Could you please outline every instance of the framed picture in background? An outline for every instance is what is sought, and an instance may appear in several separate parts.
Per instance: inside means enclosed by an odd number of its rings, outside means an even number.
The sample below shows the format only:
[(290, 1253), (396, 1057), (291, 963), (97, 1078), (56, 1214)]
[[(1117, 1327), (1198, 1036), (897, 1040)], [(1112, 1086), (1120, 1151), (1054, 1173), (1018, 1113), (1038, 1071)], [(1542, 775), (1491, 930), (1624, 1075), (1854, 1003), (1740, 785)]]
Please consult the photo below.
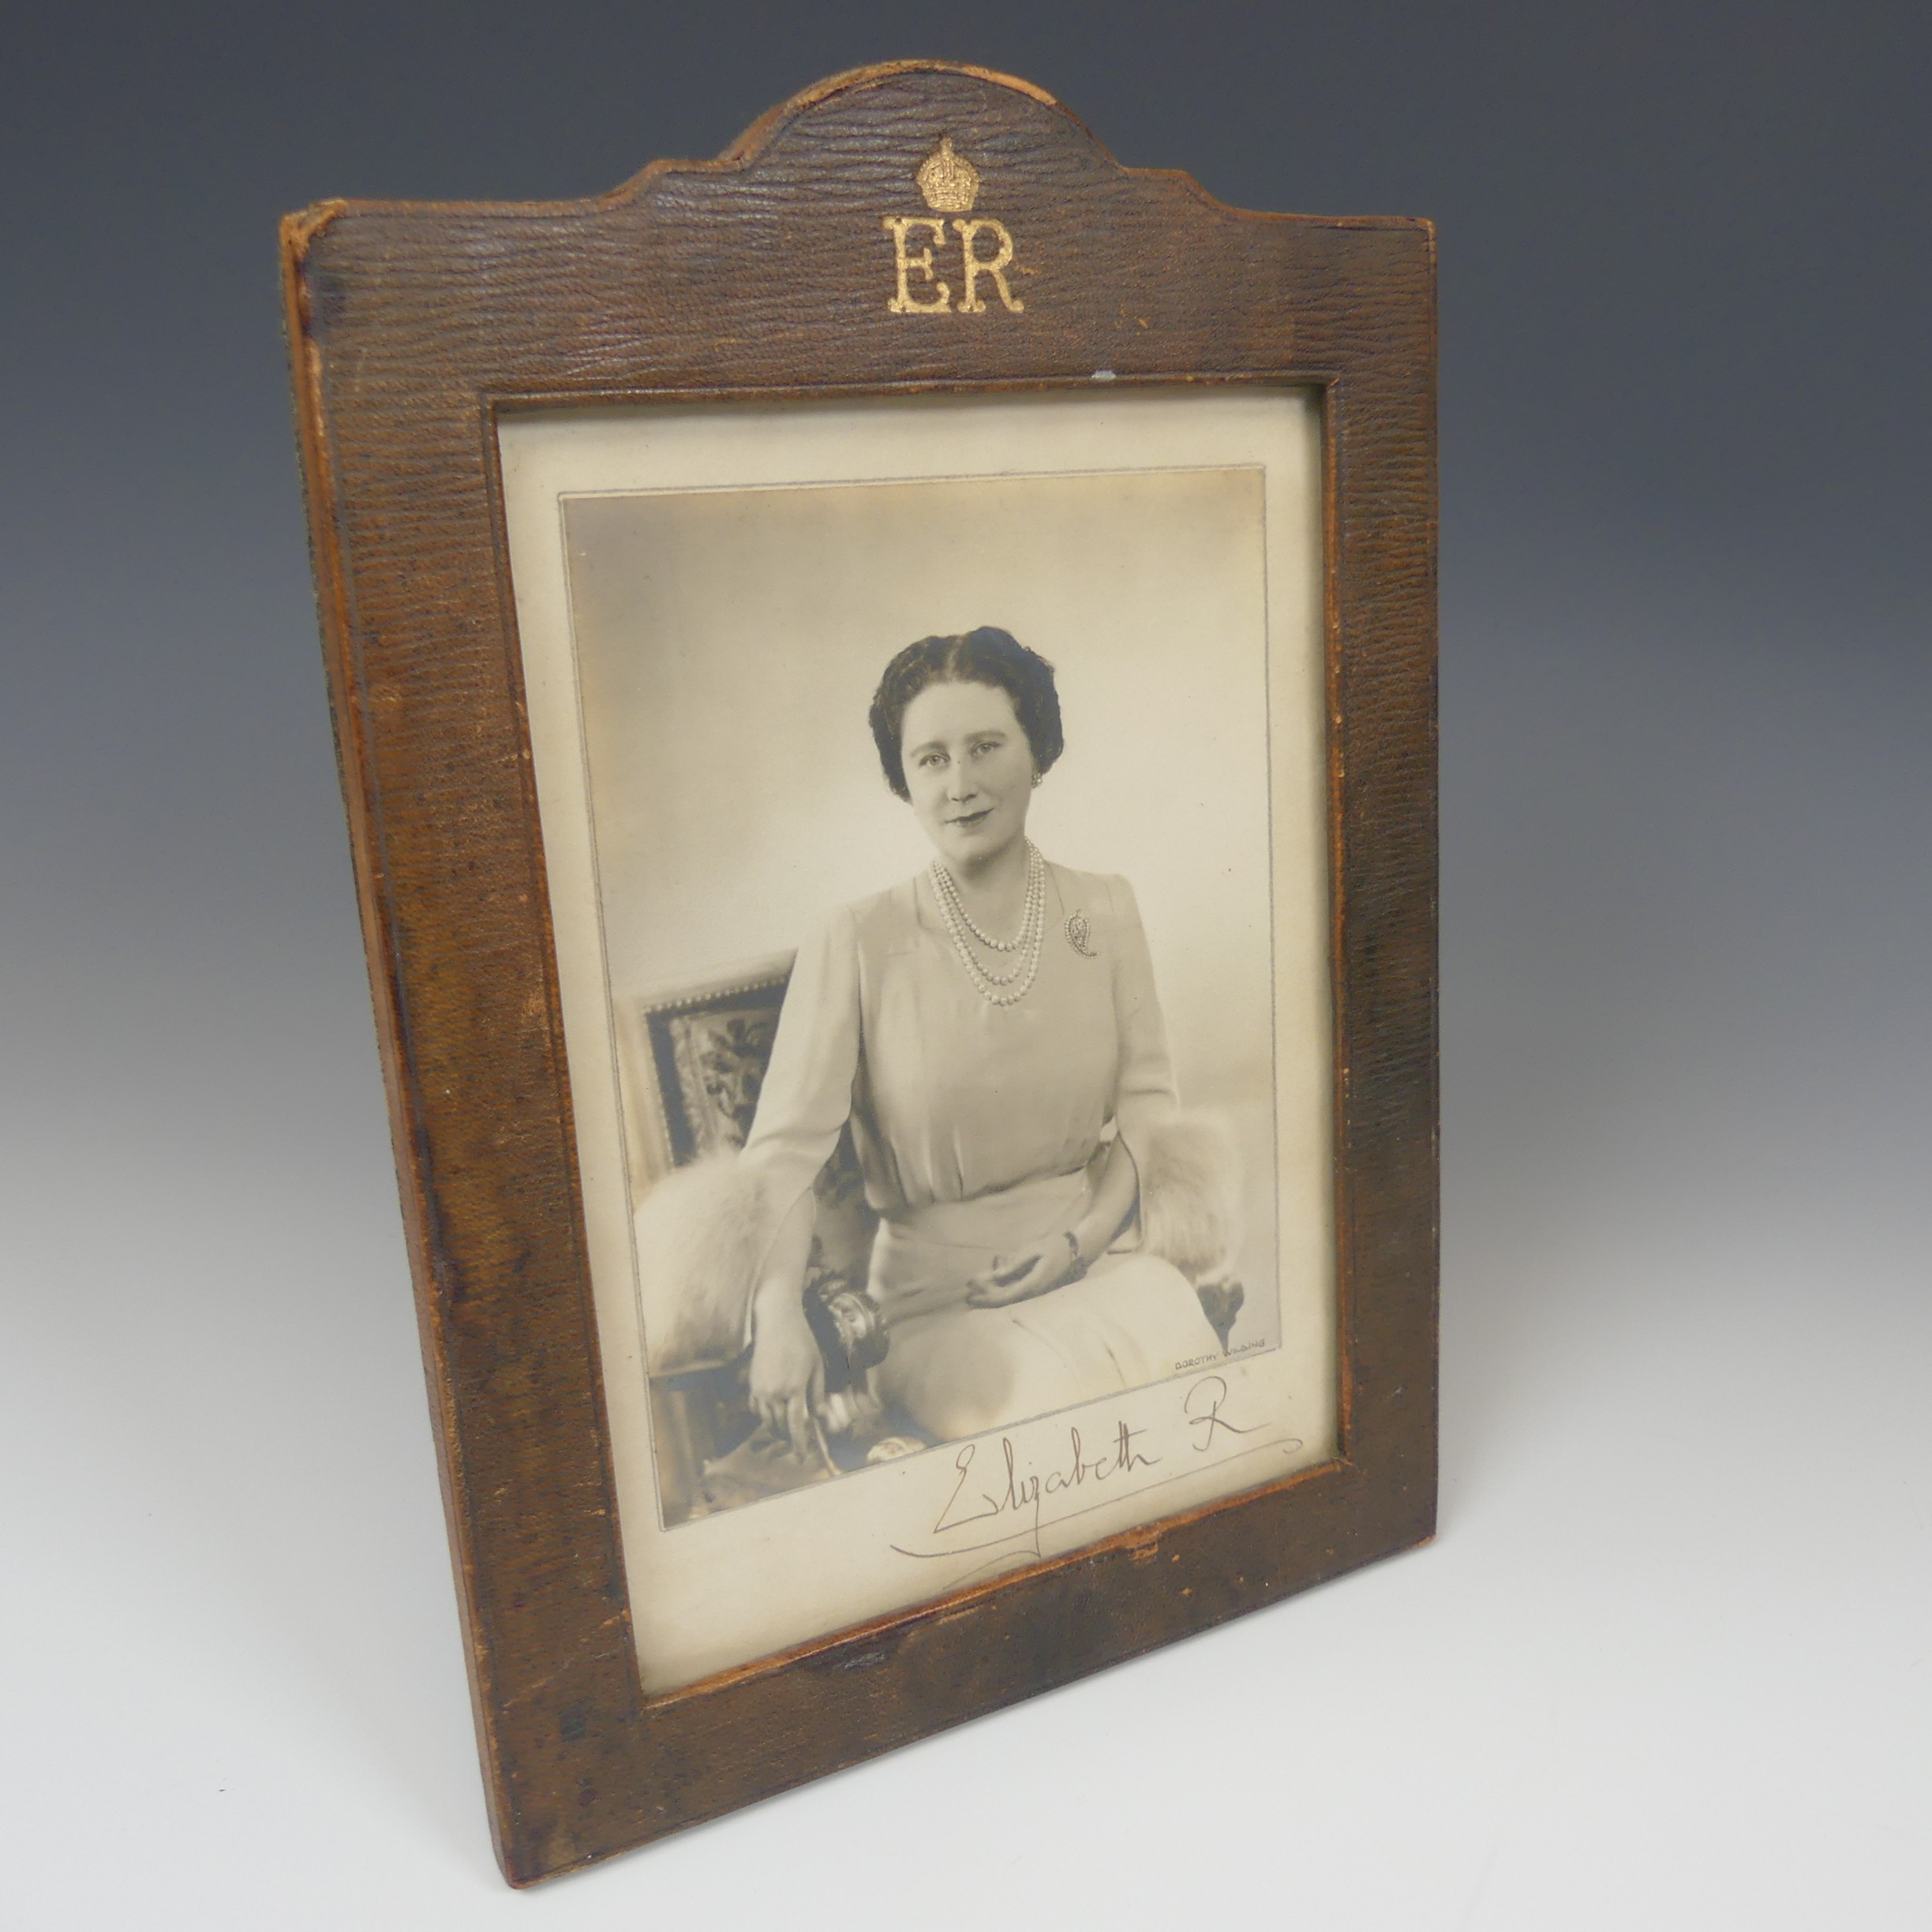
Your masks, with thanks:
[(1253, 215), (1221, 207), (1183, 177), (1125, 170), (1037, 89), (979, 71), (914, 62), (842, 76), (777, 110), (718, 163), (655, 165), (613, 196), (564, 205), (318, 204), (284, 224), (288, 319), (332, 693), (496, 1840), (515, 1883), (592, 1860), (1095, 1668), (1425, 1538), (1433, 1524), (1436, 1261), (1433, 238), (1425, 223)]

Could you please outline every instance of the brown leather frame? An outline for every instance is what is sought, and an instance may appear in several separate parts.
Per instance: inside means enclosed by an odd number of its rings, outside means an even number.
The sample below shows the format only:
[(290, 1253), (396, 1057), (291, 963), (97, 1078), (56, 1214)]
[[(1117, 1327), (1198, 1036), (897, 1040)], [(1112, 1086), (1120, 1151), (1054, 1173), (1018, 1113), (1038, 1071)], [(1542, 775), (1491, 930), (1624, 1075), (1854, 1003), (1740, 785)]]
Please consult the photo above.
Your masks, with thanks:
[[(1257, 215), (1221, 205), (1183, 174), (1121, 168), (1073, 116), (1029, 84), (972, 69), (908, 62), (840, 76), (768, 114), (715, 163), (659, 163), (608, 196), (549, 204), (319, 203), (283, 225), (286, 319), (332, 702), (493, 1830), (505, 1874), (519, 1885), (633, 1846), (1189, 1634), (1428, 1537), (1435, 1511), (1438, 1175), (1436, 739), (1436, 245), (1426, 222)], [(1298, 384), (1324, 398), (1341, 1437), (1338, 1458), (1284, 1481), (660, 1698), (642, 1690), (631, 1641), (574, 1151), (570, 1096), (496, 462), (499, 413), (530, 406), (1084, 388), (1099, 371), (1120, 384)], [(890, 312), (894, 244), (881, 214), (907, 207), (909, 170), (945, 135), (998, 178), (998, 214), (1023, 243), (1013, 315), (983, 278), (989, 313), (925, 317)]]

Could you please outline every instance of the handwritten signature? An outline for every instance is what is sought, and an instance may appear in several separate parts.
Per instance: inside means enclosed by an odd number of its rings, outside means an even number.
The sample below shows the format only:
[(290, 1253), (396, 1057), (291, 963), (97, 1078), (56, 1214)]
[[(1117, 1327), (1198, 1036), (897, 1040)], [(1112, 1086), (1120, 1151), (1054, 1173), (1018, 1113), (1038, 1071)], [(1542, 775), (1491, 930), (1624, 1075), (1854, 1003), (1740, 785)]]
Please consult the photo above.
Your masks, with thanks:
[(1043, 1477), (1038, 1473), (1020, 1475), (1015, 1447), (1010, 1436), (1000, 1438), (1000, 1449), (1005, 1467), (1004, 1485), (997, 1492), (981, 1492), (976, 1500), (980, 1507), (961, 1509), (960, 1499), (972, 1477), (979, 1446), (970, 1443), (962, 1447), (954, 1462), (959, 1480), (932, 1527), (936, 1536), (972, 1523), (1009, 1513), (1029, 1512), (1037, 1525), (1047, 1497), (1079, 1488), (1089, 1481), (1099, 1485), (1114, 1475), (1157, 1465), (1162, 1459), (1136, 1449), (1134, 1440), (1147, 1432), (1132, 1428), (1123, 1420), (1118, 1425), (1112, 1451), (1087, 1460), (1080, 1428), (1073, 1425), (1069, 1431), (1069, 1460), (1066, 1467), (1050, 1469)]
[[(1303, 1446), (1299, 1438), (1275, 1439), (1238, 1451), (1221, 1440), (1262, 1433), (1263, 1424), (1236, 1422), (1224, 1413), (1230, 1398), (1227, 1380), (1215, 1373), (1190, 1384), (1181, 1401), (1182, 1447), (1192, 1453), (1163, 1475), (1141, 1476), (1175, 1462), (1174, 1451), (1159, 1455), (1145, 1442), (1151, 1425), (1132, 1427), (1122, 1418), (1097, 1453), (1091, 1451), (1078, 1425), (1068, 1427), (1065, 1451), (1042, 1467), (1024, 1460), (1012, 1435), (1002, 1435), (993, 1456), (983, 1456), (980, 1443), (961, 1444), (954, 1458), (955, 1481), (928, 1533), (938, 1546), (917, 1549), (892, 1544), (897, 1554), (921, 1560), (986, 1552), (1043, 1558), (1042, 1532), (1125, 1496), (1156, 1488), (1208, 1465), (1193, 1460), (1220, 1448), (1230, 1452), (1215, 1455), (1215, 1465), (1271, 1448), (1290, 1455)], [(957, 1533), (975, 1525), (1009, 1524), (998, 1533), (960, 1541)], [(1108, 1494), (1084, 1500), (1085, 1493), (1106, 1488)]]

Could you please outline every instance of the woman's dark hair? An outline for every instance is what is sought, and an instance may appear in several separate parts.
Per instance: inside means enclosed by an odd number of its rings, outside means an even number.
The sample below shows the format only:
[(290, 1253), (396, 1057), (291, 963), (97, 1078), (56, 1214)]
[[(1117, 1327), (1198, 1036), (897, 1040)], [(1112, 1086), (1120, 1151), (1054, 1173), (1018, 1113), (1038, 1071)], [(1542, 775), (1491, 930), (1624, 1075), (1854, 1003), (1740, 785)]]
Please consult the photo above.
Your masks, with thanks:
[(983, 627), (962, 635), (929, 636), (904, 648), (889, 662), (871, 703), (868, 718), (887, 784), (900, 799), (910, 799), (903, 767), (901, 736), (904, 715), (913, 699), (931, 684), (975, 682), (1006, 691), (1030, 747), (1036, 771), (1044, 774), (1065, 749), (1061, 714), (1053, 665), (998, 627)]

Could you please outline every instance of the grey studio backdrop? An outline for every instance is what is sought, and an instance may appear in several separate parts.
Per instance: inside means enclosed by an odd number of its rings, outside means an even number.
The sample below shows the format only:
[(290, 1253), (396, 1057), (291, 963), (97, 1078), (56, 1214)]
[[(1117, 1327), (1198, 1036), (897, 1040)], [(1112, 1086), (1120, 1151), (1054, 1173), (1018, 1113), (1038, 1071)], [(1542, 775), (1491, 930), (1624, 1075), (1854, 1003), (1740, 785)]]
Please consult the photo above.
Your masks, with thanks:
[[(4, 702), (0, 702), (5, 1348), (0, 1350), (0, 1921), (29, 1927), (736, 1923), (1462, 1928), (1907, 1925), (1932, 1914), (1922, 1827), (1932, 1790), (1932, 1418), (1927, 1249), (1928, 640), (1926, 11), (1920, 6), (657, 7), (355, 4), (40, 9), (9, 21), (6, 91)], [(530, 1897), (504, 1893), (490, 1867), (307, 576), (276, 310), (274, 219), (320, 195), (541, 197), (601, 191), (656, 155), (713, 154), (765, 108), (828, 72), (915, 53), (1018, 72), (1061, 95), (1129, 163), (1186, 168), (1223, 199), (1256, 208), (1428, 214), (1442, 229), (1445, 1218), (1443, 1520), (1438, 1544), (1205, 1638)]]

